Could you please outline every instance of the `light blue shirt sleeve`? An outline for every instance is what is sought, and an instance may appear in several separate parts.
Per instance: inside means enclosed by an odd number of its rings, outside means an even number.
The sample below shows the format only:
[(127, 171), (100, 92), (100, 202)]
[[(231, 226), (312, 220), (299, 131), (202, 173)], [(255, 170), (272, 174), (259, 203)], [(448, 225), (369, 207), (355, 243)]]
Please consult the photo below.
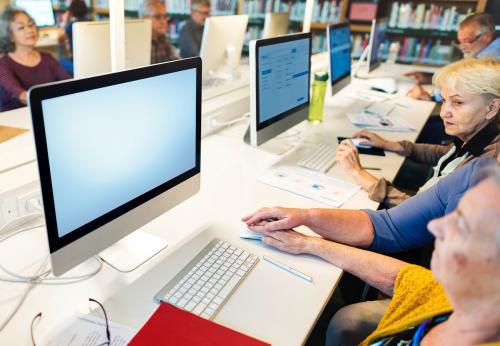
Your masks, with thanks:
[(405, 201), (399, 205), (391, 209), (375, 211), (371, 210), (366, 210), (372, 222), (374, 229), (374, 240), (369, 249), (377, 252), (388, 253), (400, 252), (424, 246), (433, 242), (434, 238), (427, 228), (428, 222), (451, 212), (455, 209), (461, 196), (476, 182), (476, 172), (482, 167), (491, 163), (493, 159), (479, 158), (443, 178), (436, 184), (430, 188)]
[(492, 58), (496, 60), (500, 60), (500, 37), (498, 37), (494, 40), (485, 48), (477, 55), (477, 58), (485, 58), (487, 57)]

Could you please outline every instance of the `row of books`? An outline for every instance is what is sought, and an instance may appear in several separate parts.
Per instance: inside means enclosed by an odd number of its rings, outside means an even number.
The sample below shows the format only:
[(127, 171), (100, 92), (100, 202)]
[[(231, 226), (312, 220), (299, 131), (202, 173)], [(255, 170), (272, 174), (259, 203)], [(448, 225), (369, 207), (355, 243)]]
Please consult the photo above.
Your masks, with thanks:
[(325, 34), (324, 33), (318, 34), (313, 33), (312, 37), (311, 46), (311, 50), (313, 54), (323, 52), (327, 50), (327, 39)]
[(313, 15), (312, 22), (337, 22), (340, 20), (340, 16), (342, 9), (342, 1), (332, 0), (334, 1), (325, 1), (321, 3), (318, 1), (314, 2)]
[[(237, 13), (238, 0), (211, 0), (211, 15), (232, 15)], [(167, 8), (167, 12), (170, 14), (175, 14), (179, 15), (186, 14), (184, 15), (190, 14), (191, 10), (191, 0), (166, 0)]]
[[(138, 11), (139, 8), (142, 3), (142, 0), (124, 0), (124, 9), (127, 11)], [(95, 0), (95, 8), (100, 9), (108, 9), (109, 7), (109, 0)]]
[[(243, 13), (255, 18), (264, 18), (265, 13), (276, 12), (290, 12), (290, 19), (296, 21), (303, 21), (305, 12), (305, 1), (297, 1), (290, 5), (290, 1), (276, 0), (245, 0), (243, 3)], [(342, 7), (341, 1), (337, 0), (327, 1), (320, 2), (316, 1), (315, 0), (313, 10), (313, 22), (336, 22), (339, 20)]]
[(453, 59), (455, 49), (454, 41), (447, 45), (442, 44), (441, 39), (434, 40), (430, 38), (428, 39), (421, 39), (413, 37), (406, 37), (403, 42), (398, 55), (398, 61), (405, 63), (419, 63), (437, 65), (442, 65), (450, 63)]
[(429, 5), (422, 3), (415, 5), (411, 3), (400, 3), (396, 1), (392, 3), (388, 26), (395, 28), (404, 28), (449, 31), (457, 30), (459, 24), (472, 10), (470, 7), (466, 13), (459, 13), (456, 6), (438, 6), (434, 4)]

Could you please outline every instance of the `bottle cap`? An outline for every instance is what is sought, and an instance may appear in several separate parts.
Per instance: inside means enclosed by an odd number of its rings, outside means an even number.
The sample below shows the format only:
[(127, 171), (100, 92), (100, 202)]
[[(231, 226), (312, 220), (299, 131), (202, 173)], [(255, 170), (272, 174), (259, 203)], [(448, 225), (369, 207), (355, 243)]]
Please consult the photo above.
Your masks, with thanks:
[(322, 72), (316, 72), (315, 75), (315, 80), (318, 81), (327, 81), (329, 77), (329, 76), (328, 72), (320, 71)]

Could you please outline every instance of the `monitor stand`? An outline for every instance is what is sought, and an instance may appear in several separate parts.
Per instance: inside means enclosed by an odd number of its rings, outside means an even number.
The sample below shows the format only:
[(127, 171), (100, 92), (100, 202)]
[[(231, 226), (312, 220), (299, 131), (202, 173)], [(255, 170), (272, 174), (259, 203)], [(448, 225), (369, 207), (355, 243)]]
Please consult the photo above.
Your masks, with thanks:
[(106, 249), (99, 254), (100, 258), (117, 271), (125, 273), (131, 272), (163, 250), (169, 245), (164, 239), (140, 230), (137, 230)]
[[(263, 144), (257, 147), (259, 149), (269, 153), (276, 155), (281, 155), (290, 150), (295, 146), (284, 142), (275, 138), (269, 140)], [(250, 126), (248, 126), (244, 135), (243, 139), (245, 143), (253, 147), (250, 142)]]

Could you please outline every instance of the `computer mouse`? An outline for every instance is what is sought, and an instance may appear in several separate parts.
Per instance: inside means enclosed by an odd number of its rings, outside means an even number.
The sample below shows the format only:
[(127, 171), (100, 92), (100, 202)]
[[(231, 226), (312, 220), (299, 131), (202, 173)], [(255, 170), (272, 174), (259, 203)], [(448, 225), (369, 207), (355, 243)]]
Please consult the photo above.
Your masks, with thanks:
[(361, 137), (359, 138), (351, 138), (351, 142), (358, 148), (364, 148), (368, 149), (372, 147), (371, 145), (367, 144), (361, 144), (361, 142), (365, 141), (368, 139)]

